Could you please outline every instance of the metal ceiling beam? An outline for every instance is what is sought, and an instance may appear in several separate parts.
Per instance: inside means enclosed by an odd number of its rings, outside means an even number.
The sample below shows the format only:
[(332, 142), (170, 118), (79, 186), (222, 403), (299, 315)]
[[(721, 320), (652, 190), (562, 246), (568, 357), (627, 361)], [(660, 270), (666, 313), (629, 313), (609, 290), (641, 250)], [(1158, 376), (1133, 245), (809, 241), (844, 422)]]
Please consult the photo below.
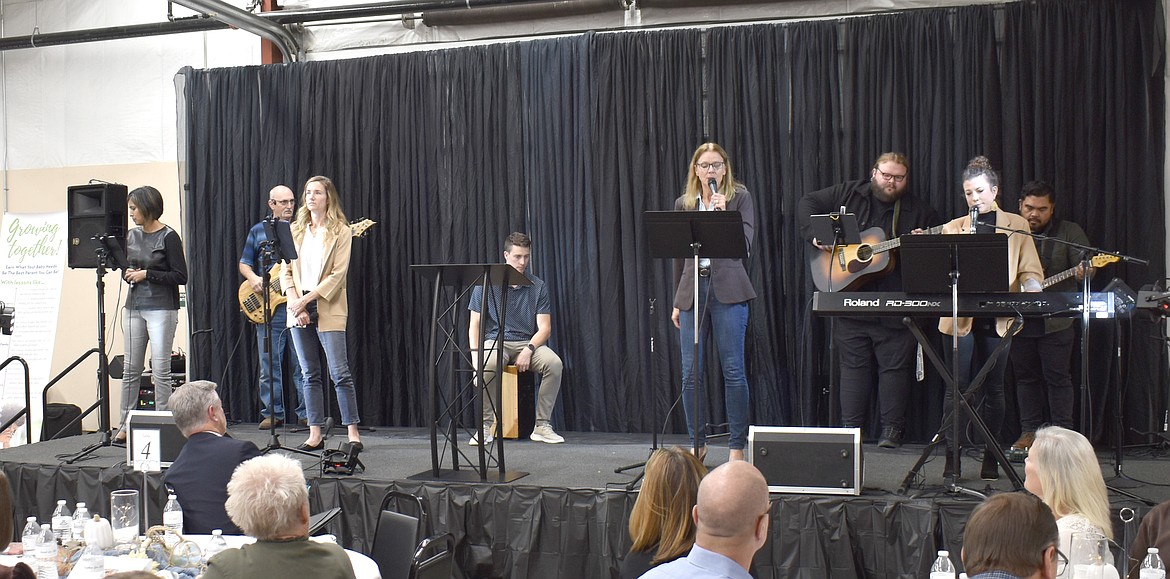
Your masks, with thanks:
[(286, 62), (295, 62), (301, 55), (300, 41), (284, 27), (255, 14), (225, 3), (219, 0), (170, 0), (175, 3), (205, 14), (216, 20), (258, 35), (271, 41), (279, 48)]

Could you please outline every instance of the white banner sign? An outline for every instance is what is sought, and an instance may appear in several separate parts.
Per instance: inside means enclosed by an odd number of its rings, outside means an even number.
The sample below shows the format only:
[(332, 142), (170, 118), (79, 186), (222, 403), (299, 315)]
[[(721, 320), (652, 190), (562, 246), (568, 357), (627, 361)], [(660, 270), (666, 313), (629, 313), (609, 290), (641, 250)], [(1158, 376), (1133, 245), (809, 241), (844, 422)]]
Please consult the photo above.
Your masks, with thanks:
[[(29, 364), (34, 437), (39, 434), (41, 418), (40, 402), (42, 390), (50, 375), (67, 249), (67, 216), (65, 212), (33, 214), (6, 213), (3, 217), (0, 247), (0, 301), (15, 309), (15, 322), (12, 335), (0, 335), (0, 361), (17, 355)], [(18, 363), (10, 363), (0, 374), (0, 402), (5, 420), (24, 406), (24, 370)]]

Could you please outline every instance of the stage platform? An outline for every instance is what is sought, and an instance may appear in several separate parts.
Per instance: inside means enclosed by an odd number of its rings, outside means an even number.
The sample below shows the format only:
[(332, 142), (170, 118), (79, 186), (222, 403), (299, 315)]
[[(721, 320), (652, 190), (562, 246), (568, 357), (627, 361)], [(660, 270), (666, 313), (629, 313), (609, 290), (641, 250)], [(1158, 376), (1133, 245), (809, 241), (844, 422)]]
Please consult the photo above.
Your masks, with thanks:
[[(458, 565), (463, 577), (556, 578), (617, 578), (617, 564), (629, 547), (626, 525), (637, 493), (626, 489), (640, 469), (617, 475), (613, 469), (646, 459), (651, 443), (649, 435), (563, 432), (565, 444), (551, 445), (525, 440), (505, 443), (507, 470), (531, 473), (513, 483), (499, 484), (411, 480), (411, 476), (430, 470), (430, 441), (424, 429), (379, 428), (363, 435), (365, 472), (352, 476), (323, 476), (308, 457), (293, 455), (305, 464), (314, 512), (339, 505), (344, 512), (327, 528), (347, 547), (367, 553), (372, 539), (380, 500), (389, 488), (420, 495), (428, 505), (433, 529), (455, 534)], [(858, 497), (776, 494), (772, 498), (772, 539), (755, 557), (758, 577), (810, 578), (894, 577), (910, 579), (925, 576), (938, 548), (948, 547), (957, 554), (962, 525), (977, 499), (947, 494), (941, 483), (942, 455), (937, 455), (922, 469), (926, 479), (912, 486), (905, 497), (894, 493), (921, 453), (921, 444), (886, 451), (868, 443), (864, 447), (864, 492)], [(32, 514), (44, 521), (59, 499), (88, 502), (91, 511), (108, 514), (108, 492), (120, 488), (145, 488), (152, 501), (150, 520), (160, 521), (164, 496), (157, 473), (145, 477), (126, 468), (124, 447), (101, 448), (76, 464), (63, 464), (63, 459), (98, 441), (98, 435), (89, 435), (0, 450), (0, 464), (13, 486), (17, 522)], [(1170, 461), (1161, 450), (1134, 450), (1127, 451), (1122, 468), (1128, 477), (1161, 484), (1170, 483)], [(972, 477), (980, 470), (976, 455), (964, 458), (964, 483), (979, 491), (1007, 491), (1012, 487), (1006, 476), (991, 484)], [(1157, 503), (1170, 499), (1170, 487), (1120, 480), (1109, 483)], [(253, 423), (232, 426), (231, 435), (266, 447), (270, 437)], [(1123, 507), (1133, 507), (1140, 517), (1148, 508), (1138, 501), (1111, 493), (1115, 513)], [(712, 447), (706, 461), (710, 468), (727, 460), (727, 448)], [(284, 446), (296, 446), (307, 437), (284, 429), (277, 429)], [(1136, 522), (1128, 526), (1115, 521), (1116, 540), (1123, 544), (1136, 530)], [(1111, 451), (1098, 453), (1107, 479), (1115, 471)], [(685, 436), (670, 436), (664, 444), (685, 444)], [(345, 440), (336, 434), (328, 447)], [(1023, 464), (1016, 465), (1022, 480)]]

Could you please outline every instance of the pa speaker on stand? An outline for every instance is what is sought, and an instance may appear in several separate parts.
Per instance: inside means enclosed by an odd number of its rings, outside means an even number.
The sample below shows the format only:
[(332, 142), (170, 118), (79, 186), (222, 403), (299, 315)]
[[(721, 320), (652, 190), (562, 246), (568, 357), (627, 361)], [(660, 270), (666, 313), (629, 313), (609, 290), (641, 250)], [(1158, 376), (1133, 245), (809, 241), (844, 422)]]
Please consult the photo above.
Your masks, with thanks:
[(127, 230), (127, 187), (120, 184), (93, 183), (68, 187), (68, 267), (73, 268), (97, 268), (99, 264), (98, 250), (101, 244), (97, 237), (102, 236), (110, 236), (124, 242)]

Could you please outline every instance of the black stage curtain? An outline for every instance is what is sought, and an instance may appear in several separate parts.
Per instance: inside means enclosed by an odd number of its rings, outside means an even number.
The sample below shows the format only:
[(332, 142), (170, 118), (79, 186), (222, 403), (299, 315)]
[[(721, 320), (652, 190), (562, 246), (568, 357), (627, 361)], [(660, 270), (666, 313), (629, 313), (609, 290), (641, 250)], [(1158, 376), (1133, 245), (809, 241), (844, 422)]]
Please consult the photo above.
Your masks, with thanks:
[[(565, 359), (565, 381), (554, 422), (568, 430), (680, 432), (678, 332), (669, 321), (672, 297), (669, 261), (650, 257), (641, 213), (669, 209), (681, 190), (690, 155), (699, 143), (713, 139), (728, 148), (738, 178), (756, 195), (758, 226), (749, 270), (760, 297), (752, 303), (747, 353), (755, 424), (831, 424), (825, 355), (826, 323), (810, 314), (811, 285), (796, 225), (795, 204), (805, 192), (864, 175), (879, 152), (899, 149), (911, 158), (912, 187), (947, 219), (964, 212), (958, 175), (970, 158), (984, 153), (1002, 173), (1000, 203), (1014, 211), (1022, 183), (1040, 177), (1057, 186), (1060, 214), (1083, 225), (1095, 243), (1150, 260), (1150, 267), (1114, 266), (1099, 281), (1119, 276), (1135, 288), (1164, 276), (1162, 25), (1156, 1), (1075, 0), (920, 10), (847, 19), (576, 36), (340, 61), (210, 70), (183, 69), (177, 78), (191, 282), (188, 287), (192, 330), (211, 330), (192, 337), (192, 376), (221, 380), (233, 419), (256, 420), (258, 413), (256, 345), (251, 328), (231, 306), (240, 278), (233, 273), (247, 229), (263, 215), (266, 191), (279, 182), (299, 189), (310, 175), (327, 174), (338, 184), (348, 217), (379, 221), (366, 238), (357, 240), (350, 276), (350, 347), (364, 423), (424, 425), (431, 292), (408, 267), (413, 264), (500, 261), (502, 237), (516, 229), (534, 237), (532, 273), (548, 281), (553, 295), (553, 348)], [(912, 402), (913, 438), (926, 438), (937, 423), (939, 380), (930, 372)], [(715, 423), (724, 417), (721, 392), (708, 389)], [(1158, 362), (1130, 357), (1131, 366)]]

